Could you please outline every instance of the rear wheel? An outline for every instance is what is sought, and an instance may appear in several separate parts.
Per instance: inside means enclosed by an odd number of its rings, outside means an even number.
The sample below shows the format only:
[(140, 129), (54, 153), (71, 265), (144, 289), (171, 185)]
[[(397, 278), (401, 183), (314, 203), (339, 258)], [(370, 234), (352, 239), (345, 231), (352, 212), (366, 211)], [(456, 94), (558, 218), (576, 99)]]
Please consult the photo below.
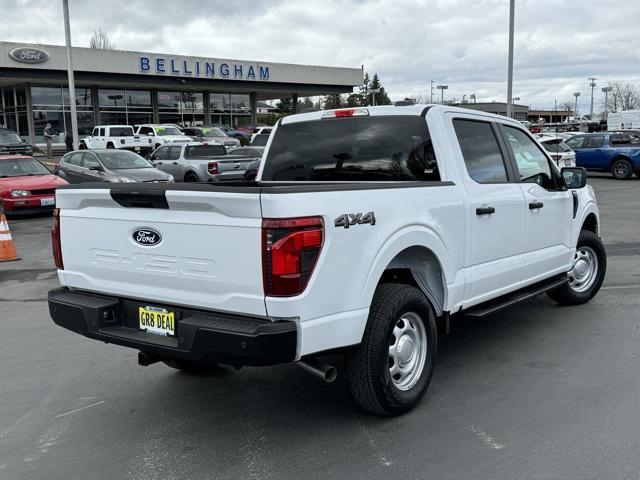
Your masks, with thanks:
[(630, 161), (624, 158), (619, 158), (614, 161), (612, 165), (611, 170), (612, 174), (615, 179), (629, 179), (633, 174), (633, 167)]
[(417, 405), (425, 393), (430, 382), (435, 362), (437, 346), (437, 334), (433, 309), (423, 293), (415, 287), (399, 284), (382, 284), (376, 289), (362, 343), (356, 350), (347, 354), (345, 361), (348, 386), (356, 403), (366, 410), (380, 415), (393, 416), (407, 412)]
[(198, 182), (199, 180), (197, 176), (191, 173), (190, 173), (186, 175), (184, 181), (187, 182)]
[(582, 230), (579, 237), (572, 270), (568, 274), (569, 282), (549, 292), (549, 297), (561, 304), (568, 305), (576, 305), (586, 303), (596, 295), (603, 283), (606, 272), (606, 253), (601, 240), (596, 234), (587, 230)]
[(82, 150), (87, 149), (86, 143), (82, 142), (79, 145), (79, 150)]

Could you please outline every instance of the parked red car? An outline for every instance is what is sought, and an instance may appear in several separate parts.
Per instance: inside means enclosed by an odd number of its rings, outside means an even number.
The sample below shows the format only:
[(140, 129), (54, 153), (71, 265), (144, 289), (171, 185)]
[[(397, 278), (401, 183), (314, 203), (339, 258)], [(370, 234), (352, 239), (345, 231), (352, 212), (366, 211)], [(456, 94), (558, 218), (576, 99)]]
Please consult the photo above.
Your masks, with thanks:
[(27, 213), (45, 211), (52, 211), (55, 207), (55, 191), (58, 186), (68, 184), (65, 180), (54, 175), (44, 165), (34, 158), (29, 156), (5, 155), (0, 155), (0, 197), (5, 213), (9, 214), (22, 212)]

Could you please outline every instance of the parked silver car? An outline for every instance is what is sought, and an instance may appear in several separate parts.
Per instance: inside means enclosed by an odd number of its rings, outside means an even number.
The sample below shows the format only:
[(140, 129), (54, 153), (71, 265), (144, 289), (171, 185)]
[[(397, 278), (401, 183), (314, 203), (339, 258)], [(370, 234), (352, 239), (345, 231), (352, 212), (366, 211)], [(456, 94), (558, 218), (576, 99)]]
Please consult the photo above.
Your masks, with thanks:
[(198, 142), (193, 142), (186, 145), (169, 145), (158, 148), (150, 157), (151, 162), (159, 169), (172, 175), (177, 181), (194, 182), (214, 182), (228, 180), (242, 180), (244, 172), (249, 164), (262, 156), (236, 155), (230, 154), (222, 144), (205, 144)]
[(208, 143), (219, 143), (225, 146), (227, 150), (239, 147), (241, 143), (239, 140), (228, 136), (220, 129), (215, 127), (183, 127), (183, 132), (197, 142)]
[(82, 150), (68, 153), (63, 156), (55, 170), (56, 174), (70, 183), (95, 182), (127, 183), (138, 182), (171, 183), (175, 180), (173, 176), (157, 169), (143, 157), (131, 151), (114, 149), (93, 149), (91, 150)]

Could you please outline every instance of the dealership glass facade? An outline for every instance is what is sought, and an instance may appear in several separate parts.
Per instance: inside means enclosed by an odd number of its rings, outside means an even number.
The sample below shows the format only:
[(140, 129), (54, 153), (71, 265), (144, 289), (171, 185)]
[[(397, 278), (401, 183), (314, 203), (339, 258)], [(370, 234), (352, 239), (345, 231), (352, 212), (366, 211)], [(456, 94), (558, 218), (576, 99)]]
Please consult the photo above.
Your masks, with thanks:
[[(69, 92), (68, 87), (54, 86), (31, 86), (31, 99), (35, 142), (40, 143), (44, 142), (43, 132), (47, 123), (51, 124), (55, 134), (53, 142), (64, 142), (64, 135), (66, 131), (71, 131), (71, 122)], [(94, 115), (91, 88), (76, 88), (76, 106), (78, 121), (78, 128), (79, 136), (89, 135), (94, 125)]]
[(153, 122), (153, 111), (151, 95), (151, 91), (139, 90), (117, 89), (98, 89), (98, 99), (100, 118), (100, 123), (107, 125), (134, 125)]
[(26, 88), (23, 86), (15, 86), (13, 87), (6, 87), (0, 88), (0, 120), (4, 126), (18, 133), (23, 139), (27, 139), (29, 135), (28, 128), (26, 93)]

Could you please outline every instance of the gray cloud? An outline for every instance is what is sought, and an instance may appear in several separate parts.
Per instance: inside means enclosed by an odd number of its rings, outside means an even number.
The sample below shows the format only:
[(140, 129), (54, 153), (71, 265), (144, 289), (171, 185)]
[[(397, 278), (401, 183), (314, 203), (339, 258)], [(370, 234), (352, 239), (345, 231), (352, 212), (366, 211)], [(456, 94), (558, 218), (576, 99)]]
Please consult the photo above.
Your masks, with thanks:
[[(358, 67), (363, 64), (369, 72), (378, 72), (385, 86), (396, 98), (411, 95), (428, 95), (430, 80), (449, 84), (448, 96), (458, 97), (475, 92), (480, 100), (504, 100), (506, 87), (508, 0), (379, 0), (375, 1), (263, 0), (259, 1), (177, 0), (113, 0), (98, 2), (70, 0), (73, 45), (86, 46), (94, 29), (101, 28), (108, 32), (116, 47), (123, 49), (286, 62)], [(635, 46), (640, 14), (640, 1), (620, 0), (614, 3), (597, 0), (516, 0), (516, 39), (514, 95), (533, 107), (548, 107), (572, 99), (572, 91), (581, 91), (581, 111), (587, 108), (589, 92), (588, 76), (599, 77), (598, 93), (607, 80), (627, 79), (640, 81), (638, 69), (640, 50)], [(64, 38), (60, 1), (0, 0), (3, 16), (3, 40), (63, 44)]]

